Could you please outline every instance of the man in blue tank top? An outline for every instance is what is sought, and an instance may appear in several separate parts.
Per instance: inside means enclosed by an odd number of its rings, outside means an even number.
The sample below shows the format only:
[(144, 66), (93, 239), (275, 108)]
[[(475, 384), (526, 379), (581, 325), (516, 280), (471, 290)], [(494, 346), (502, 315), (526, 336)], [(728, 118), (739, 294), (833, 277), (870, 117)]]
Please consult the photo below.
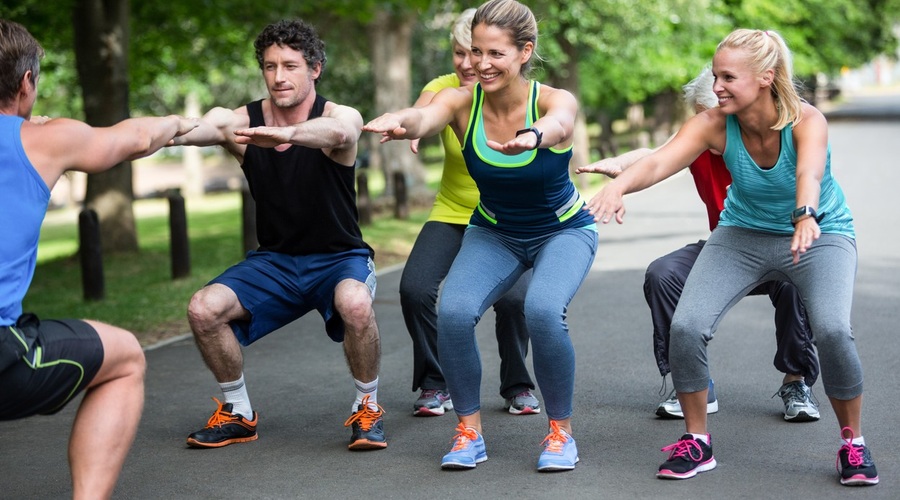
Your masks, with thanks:
[[(13, 420), (35, 415), (57, 413), (81, 392), (85, 393), (74, 420), (68, 453), (73, 487), (72, 498), (110, 498), (136, 432), (143, 406), (145, 358), (137, 340), (129, 331), (93, 320), (42, 320), (32, 313), (23, 313), (22, 303), (35, 271), (40, 229), (49, 203), (52, 187), (68, 169), (97, 174), (124, 161), (153, 153), (177, 135), (195, 128), (197, 122), (176, 117), (128, 119), (109, 127), (94, 128), (73, 119), (32, 117), (43, 49), (23, 26), (0, 18), (0, 199), (5, 200), (0, 215), (0, 226), (4, 231), (4, 241), (0, 248), (0, 420)], [(7, 478), (11, 480), (31, 481), (35, 478)]]
[(267, 26), (255, 41), (256, 56), (270, 96), (233, 110), (217, 107), (205, 114), (198, 129), (176, 140), (172, 144), (205, 146), (221, 145), (240, 162), (257, 207), (256, 222), (260, 247), (195, 293), (188, 307), (189, 322), (202, 355), (225, 396), (204, 428), (189, 435), (187, 442), (191, 447), (212, 448), (256, 440), (258, 416), (252, 408), (244, 381), (242, 348), (315, 309), (324, 319), (326, 332), (335, 342), (342, 342), (356, 389), (356, 397), (345, 425), (352, 428), (350, 450), (385, 449), (382, 410), (376, 401), (380, 356), (380, 340), (372, 305), (376, 283), (372, 250), (362, 239), (355, 200), (355, 164), (362, 120), (358, 110), (329, 101), (315, 92), (326, 61), (323, 43), (311, 26), (300, 20), (280, 22)]

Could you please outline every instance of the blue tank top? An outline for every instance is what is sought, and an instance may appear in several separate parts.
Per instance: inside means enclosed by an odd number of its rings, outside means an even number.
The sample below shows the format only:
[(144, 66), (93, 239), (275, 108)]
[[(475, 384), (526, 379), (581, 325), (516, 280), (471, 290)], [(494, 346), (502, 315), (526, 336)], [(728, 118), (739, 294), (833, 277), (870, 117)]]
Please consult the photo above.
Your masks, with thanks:
[[(793, 234), (794, 228), (791, 222), (791, 213), (796, 207), (796, 169), (797, 155), (793, 143), (791, 124), (781, 130), (781, 150), (776, 163), (772, 168), (764, 169), (758, 166), (747, 151), (742, 141), (739, 123), (734, 115), (728, 115), (726, 123), (726, 146), (723, 157), (733, 179), (726, 198), (719, 225), (741, 227), (782, 234)], [(825, 168), (821, 183), (818, 213), (822, 218), (818, 225), (823, 233), (839, 234), (855, 239), (853, 220), (842, 190), (831, 174), (831, 149), (828, 145)]]
[(31, 282), (36, 264), (40, 228), (50, 200), (50, 190), (28, 159), (22, 145), (20, 133), (24, 120), (18, 116), (0, 115), (0, 198), (3, 202), (3, 207), (0, 211), (0, 225), (7, 236), (0, 247), (0, 326), (14, 325), (22, 312), (22, 301)]
[[(527, 151), (517, 155), (505, 155), (487, 147), (487, 139), (483, 124), (482, 109), (484, 96), (480, 84), (474, 86), (473, 104), (464, 138), (462, 152), (469, 172), (480, 190), (480, 200), (470, 220), (471, 225), (493, 229), (517, 238), (529, 238), (548, 234), (562, 229), (581, 227), (597, 229), (588, 211), (581, 210), (585, 203), (572, 182), (568, 168), (572, 152), (571, 146), (563, 150), (545, 148)], [(527, 113), (523, 128), (529, 128), (539, 117), (538, 106), (539, 82), (531, 81)]]

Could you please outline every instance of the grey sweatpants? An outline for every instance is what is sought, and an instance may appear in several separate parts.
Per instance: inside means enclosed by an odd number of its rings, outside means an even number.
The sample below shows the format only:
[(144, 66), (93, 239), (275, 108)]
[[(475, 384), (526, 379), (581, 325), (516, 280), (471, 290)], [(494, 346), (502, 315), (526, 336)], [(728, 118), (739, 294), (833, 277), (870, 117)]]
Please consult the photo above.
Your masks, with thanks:
[(689, 275), (672, 321), (670, 336), (670, 361), (674, 387), (679, 392), (696, 392), (708, 388), (709, 372), (706, 348), (724, 314), (757, 285), (770, 280), (789, 281), (797, 287), (804, 303), (818, 353), (824, 390), (827, 395), (842, 400), (853, 399), (862, 393), (863, 378), (861, 366), (851, 330), (850, 317), (857, 262), (857, 250), (853, 239), (841, 235), (822, 234), (794, 266), (790, 252), (791, 236), (773, 234), (735, 227), (719, 226), (712, 234), (701, 252)]

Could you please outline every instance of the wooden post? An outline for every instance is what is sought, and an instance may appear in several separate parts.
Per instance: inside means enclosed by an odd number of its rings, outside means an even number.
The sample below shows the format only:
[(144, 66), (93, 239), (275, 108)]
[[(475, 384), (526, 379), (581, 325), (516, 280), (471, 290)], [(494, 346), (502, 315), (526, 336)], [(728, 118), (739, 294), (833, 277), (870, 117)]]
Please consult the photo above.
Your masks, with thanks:
[(360, 171), (357, 177), (357, 204), (359, 215), (359, 223), (364, 226), (372, 224), (372, 203), (369, 192), (368, 181), (368, 177), (365, 171)]
[(395, 218), (402, 220), (407, 220), (409, 217), (408, 194), (405, 173), (398, 171), (393, 174), (396, 204), (395, 205)]
[(169, 211), (170, 239), (171, 269), (173, 280), (189, 276), (191, 272), (191, 266), (185, 204), (185, 200), (178, 189), (173, 189), (168, 193)]
[(100, 235), (99, 219), (97, 213), (91, 209), (83, 209), (79, 215), (79, 252), (81, 267), (84, 299), (90, 301), (99, 301), (105, 299), (105, 283), (102, 258), (102, 249)]
[(259, 246), (256, 227), (256, 212), (255, 201), (247, 188), (241, 190), (242, 206), (241, 214), (242, 218), (242, 246), (244, 254), (252, 250), (256, 250)]

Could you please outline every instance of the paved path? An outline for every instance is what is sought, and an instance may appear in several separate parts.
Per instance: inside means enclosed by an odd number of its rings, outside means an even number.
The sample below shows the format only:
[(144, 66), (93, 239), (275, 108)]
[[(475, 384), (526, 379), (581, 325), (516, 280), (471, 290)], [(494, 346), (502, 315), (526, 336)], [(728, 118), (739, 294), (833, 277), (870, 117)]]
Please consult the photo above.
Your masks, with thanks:
[[(569, 309), (569, 324), (577, 352), (575, 432), (582, 461), (573, 473), (539, 474), (533, 469), (546, 428), (545, 416), (512, 416), (503, 412), (497, 390), (499, 365), (488, 315), (477, 330), (484, 363), (483, 416), (490, 459), (472, 472), (441, 472), (439, 458), (447, 451), (455, 419), (452, 415), (427, 419), (411, 417), (411, 345), (401, 319), (397, 290), (400, 272), (381, 270), (376, 308), (383, 339), (383, 362), (379, 400), (387, 411), (388, 450), (363, 453), (347, 452), (348, 430), (342, 427), (353, 393), (340, 346), (325, 337), (319, 317), (311, 314), (246, 350), (246, 374), (254, 404), (260, 415), (260, 440), (217, 450), (195, 450), (184, 447), (185, 436), (202, 425), (214, 407), (210, 397), (219, 393), (190, 339), (147, 351), (146, 410), (139, 432), (116, 491), (116, 497), (133, 499), (244, 498), (637, 498), (897, 498), (900, 484), (900, 435), (896, 430), (900, 391), (897, 380), (900, 345), (896, 340), (900, 294), (900, 261), (894, 200), (900, 180), (895, 161), (900, 122), (835, 121), (830, 128), (835, 173), (845, 190), (856, 218), (860, 257), (854, 307), (854, 330), (867, 377), (863, 425), (883, 482), (874, 488), (850, 489), (838, 485), (833, 459), (839, 444), (837, 423), (819, 384), (813, 389), (822, 404), (822, 420), (816, 423), (790, 424), (782, 421), (780, 398), (771, 398), (782, 378), (772, 367), (774, 348), (772, 308), (765, 297), (746, 298), (726, 318), (709, 350), (721, 411), (709, 419), (719, 468), (684, 482), (655, 480), (655, 468), (665, 457), (658, 449), (676, 439), (684, 431), (681, 421), (658, 421), (653, 414), (661, 382), (651, 354), (649, 314), (640, 290), (645, 266), (654, 258), (705, 235), (706, 218), (686, 174), (627, 198), (626, 225), (604, 227), (595, 267)], [(75, 404), (57, 415), (0, 424), (0, 498), (64, 498), (70, 493), (65, 446)]]

